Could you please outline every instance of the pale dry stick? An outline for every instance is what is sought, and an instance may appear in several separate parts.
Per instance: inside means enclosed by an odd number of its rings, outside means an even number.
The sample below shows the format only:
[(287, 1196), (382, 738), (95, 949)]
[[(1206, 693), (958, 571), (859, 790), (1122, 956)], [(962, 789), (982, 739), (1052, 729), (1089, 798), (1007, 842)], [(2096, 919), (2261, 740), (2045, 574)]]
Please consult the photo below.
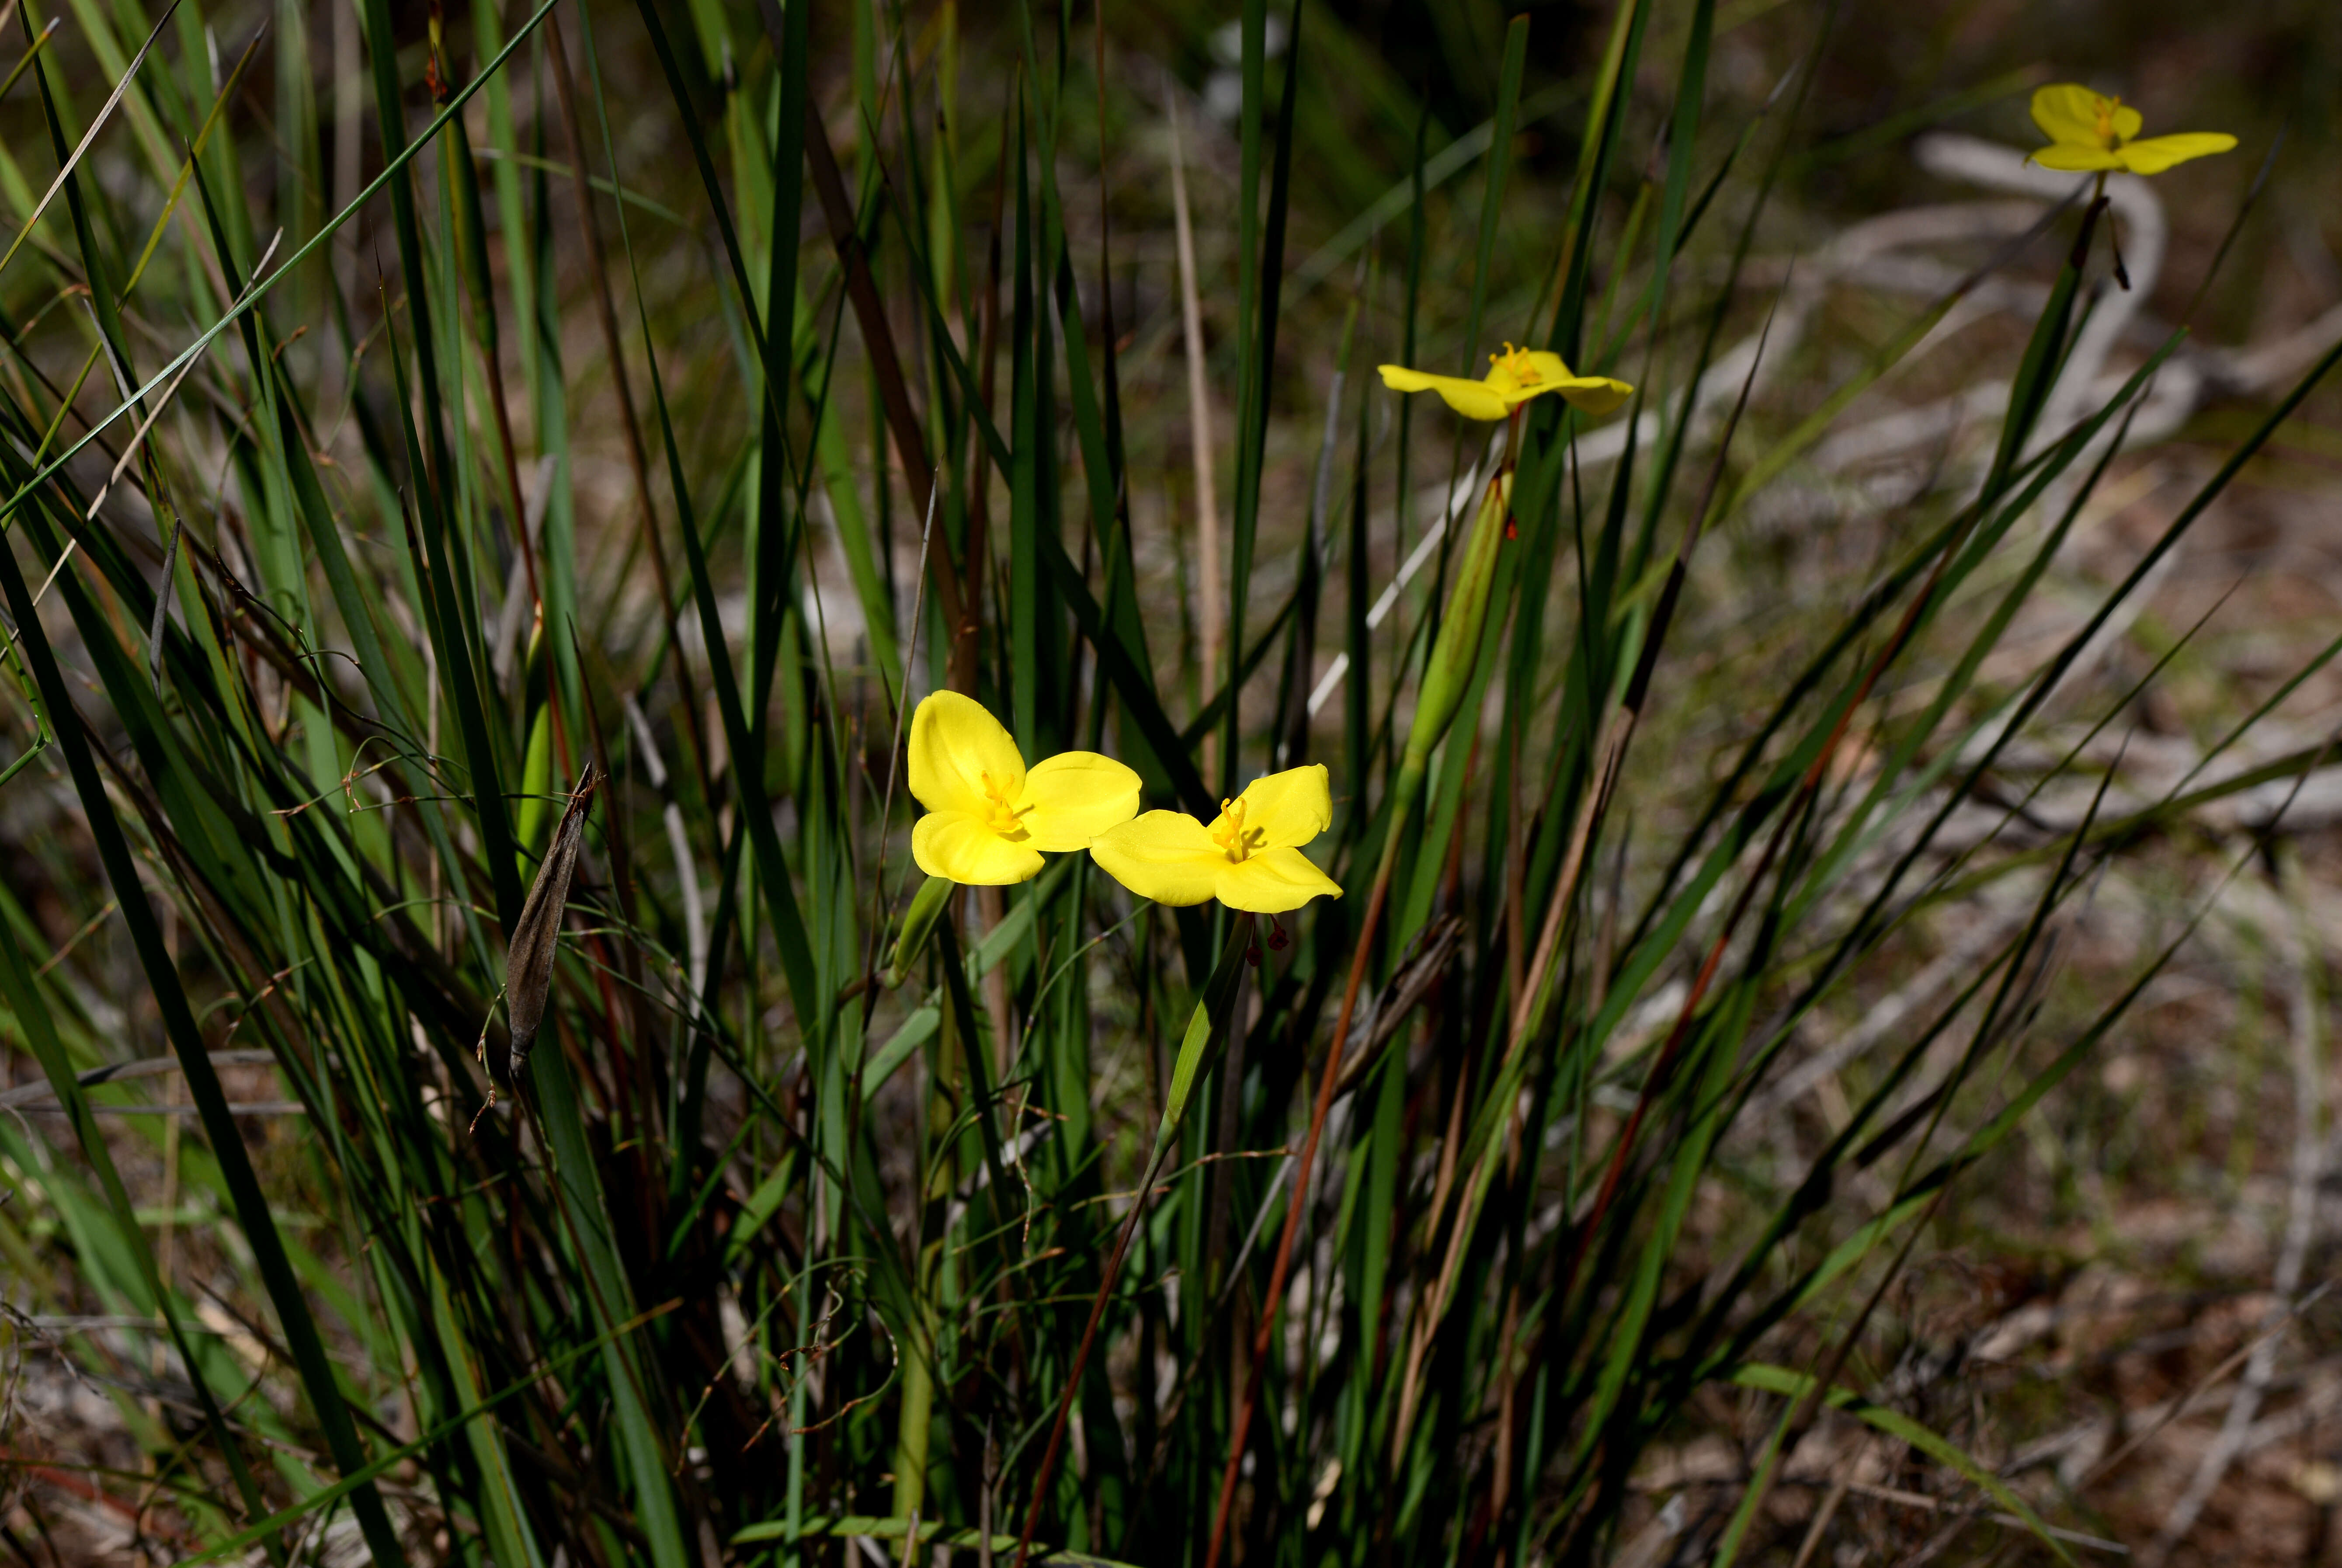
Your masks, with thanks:
[[(1186, 187), (1176, 85), (1166, 89), (1170, 138), (1172, 189), (1189, 404), (1191, 445), (1196, 488), (1201, 685), (1208, 693), (1220, 663), (1225, 618), (1222, 591), (1213, 435), (1195, 245)], [(1218, 775), (1216, 730), (1209, 730), (1203, 739), (1202, 774), (1207, 781)]]
[[(92, 1104), (87, 1108), (95, 1115), (191, 1117), (201, 1115), (201, 1107), (189, 1104), (170, 1102), (146, 1104)], [(298, 1100), (228, 1103), (225, 1107), (231, 1114), (244, 1116), (306, 1114), (309, 1107)], [(56, 1102), (26, 1104), (14, 1109), (25, 1114), (65, 1114), (68, 1109)]]
[(1658, 1568), (1674, 1558), (1676, 1543), (1686, 1528), (1685, 1500), (1688, 1493), (1680, 1489), (1668, 1497), (1645, 1526), (1611, 1558), (1606, 1568)]
[(1798, 1101), (1806, 1093), (1900, 1030), (1917, 1010), (1955, 980), (1973, 973), (1975, 964), (2029, 916), (2030, 894), (1993, 906), (1968, 930), (1948, 945), (1912, 979), (1867, 1012), (1858, 1024), (1752, 1097), (1736, 1120), (1752, 1126), (1766, 1126), (1776, 1114)]
[(2342, 1384), (2330, 1375), (2333, 1357), (2316, 1364), (2324, 1375), (2314, 1378), (2298, 1374), (2284, 1381), (2298, 1384), (2303, 1396), (2280, 1412), (2257, 1420), (2243, 1443), (2244, 1453), (2255, 1453), (2281, 1442), (2298, 1438), (2328, 1420), (2342, 1404)]
[[(1369, 633), (1378, 630), (1396, 604), (1401, 593), (1432, 558), (1465, 504), (1476, 497), (1484, 487), (1482, 470), (1476, 464), (1448, 487), (1439, 514), (1367, 612), (1366, 626)], [(1346, 676), (1350, 666), (1347, 652), (1336, 652), (1307, 699), (1307, 712), (1313, 720)]]
[(669, 791), (669, 778), (646, 717), (632, 692), (623, 697), (623, 711), (637, 744), (653, 787), (666, 796), (663, 812), (664, 826), (676, 870), (686, 930), (687, 982), (694, 999), (702, 993), (708, 957), (708, 942), (703, 894), (680, 808)]
[[(2018, 1517), (1998, 1510), (1963, 1509), (1930, 1495), (1870, 1483), (1849, 1480), (1835, 1483), (1853, 1494), (1957, 1518), (1983, 1519), (2007, 1526), (2029, 1530), (2033, 1527)], [(2117, 1554), (2126, 1554), (2129, 1549), (2120, 1543), (2056, 1525), (2044, 1525), (2047, 1534), (2058, 1541)]]
[(2335, 1282), (2329, 1280), (2285, 1309), (2281, 1316), (2248, 1343), (2231, 1353), (2178, 1398), (2166, 1403), (2158, 1411), (2156, 1419), (2131, 1436), (2118, 1450), (2097, 1462), (2069, 1488), (2077, 1496), (2103, 1479), (2162, 1431), (2193, 1409), (2198, 1400), (2248, 1361), (2263, 1343), (2272, 1340), (2332, 1289)]
[(2337, 304), (2310, 321), (2261, 345), (2231, 351), (2215, 351), (2211, 355), (2216, 379), (2238, 391), (2257, 392), (2298, 379), (2342, 335), (2342, 304)]
[(1807, 1568), (1837, 1511), (1855, 1484), (1850, 1473), (1855, 1460), (1850, 1454), (1813, 1519), (1790, 1568)]
[(0, 258), (0, 273), (35, 231), (45, 211), (75, 171), (105, 125), (108, 123), (139, 70), (177, 8), (178, 0), (170, 0), (144, 44), (79, 141)]
[[(156, 404), (138, 425), (84, 514), (84, 523), (92, 522), (140, 449), (148, 433), (167, 407), (196, 362), (189, 358), (165, 387)], [(79, 538), (69, 536), (56, 561), (32, 598), (36, 607), (76, 551)], [(100, 341), (126, 405), (135, 398), (135, 393), (105, 340), (101, 327)], [(278, 228), (248, 280), (245, 294), (249, 296), (282, 239), (283, 230)], [(169, 580), (166, 568), (163, 595), (167, 596)], [(84, 308), (91, 311), (95, 325), (94, 308), (83, 298)], [(13, 644), (16, 634), (12, 628), (7, 640)]]
[[(175, 1056), (147, 1058), (92, 1069), (76, 1075), (78, 1084), (85, 1088), (105, 1084), (177, 1073), (182, 1065)], [(0, 1094), (0, 1109), (39, 1107), (54, 1101), (54, 1090), (44, 1081)], [(264, 1049), (243, 1049), (210, 1053), (210, 1059), (215, 1066), (255, 1064), (275, 1061), (273, 1053)]]
[[(2321, 1101), (2319, 1007), (2313, 993), (2312, 944), (2306, 928), (2306, 914), (2297, 899), (2287, 900), (2294, 984), (2289, 1033), (2295, 1120), (2287, 1220), (2274, 1273), (2273, 1288), (2281, 1303), (2297, 1293), (2314, 1233), (2317, 1192), (2324, 1174), (2323, 1145), (2317, 1124)], [(2257, 1337), (2217, 1434), (2154, 1538), (2138, 1558), (2145, 1568), (2159, 1568), (2193, 1528), (2203, 1509), (2245, 1447), (2259, 1407), (2275, 1373), (2279, 1336), (2273, 1331)], [(2280, 1323), (2291, 1315), (2280, 1306), (2276, 1315)]]

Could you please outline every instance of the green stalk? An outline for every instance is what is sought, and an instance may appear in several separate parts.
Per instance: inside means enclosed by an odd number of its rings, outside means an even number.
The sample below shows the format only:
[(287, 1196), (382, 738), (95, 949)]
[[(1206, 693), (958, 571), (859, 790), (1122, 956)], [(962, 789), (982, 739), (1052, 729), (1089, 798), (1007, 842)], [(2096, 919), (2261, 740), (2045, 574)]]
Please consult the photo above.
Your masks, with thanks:
[(1191, 1017), (1178, 1051), (1147, 1164), (1129, 1211), (1117, 1233), (1059, 1400), (1057, 1411), (1036, 1476), (1017, 1549), (1015, 1568), (1024, 1568), (1076, 1396), (1119, 1271), (1165, 1164), (1175, 1147), (1186, 1106), (1200, 1076), (1226, 1041), (1253, 934), (1254, 917), (1241, 914), (1230, 923), (1227, 941)]
[(1522, 420), (1516, 408), (1509, 428), (1505, 465), (1491, 480), (1476, 515), (1426, 666), (1413, 722), (1387, 806), (1387, 827), (1316, 1093), (1309, 1128), (1297, 1162), (1295, 1181), (1224, 1465), (1206, 1565), (1216, 1568), (1233, 1507), (1242, 1455), (1306, 1201), (1315, 1158), (1345, 1059), (1348, 1035), (1389, 891), (1398, 848), (1423, 786), (1430, 757), (1459, 711), (1483, 650), (1482, 635), (1499, 554), (1508, 531), (1514, 462)]

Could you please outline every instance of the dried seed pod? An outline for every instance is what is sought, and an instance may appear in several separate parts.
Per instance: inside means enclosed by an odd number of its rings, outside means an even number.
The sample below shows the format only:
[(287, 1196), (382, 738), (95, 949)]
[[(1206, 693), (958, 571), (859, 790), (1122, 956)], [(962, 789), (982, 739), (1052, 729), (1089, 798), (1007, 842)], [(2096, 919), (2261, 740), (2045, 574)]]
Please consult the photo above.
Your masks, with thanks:
[(597, 764), (589, 760), (569, 800), (509, 939), (505, 991), (511, 1043), (503, 1072), (491, 1071), (491, 1077), (503, 1084), (516, 1085), (542, 1023), (551, 986), (554, 962), (572, 877), (580, 854), (592, 794), (606, 776)]

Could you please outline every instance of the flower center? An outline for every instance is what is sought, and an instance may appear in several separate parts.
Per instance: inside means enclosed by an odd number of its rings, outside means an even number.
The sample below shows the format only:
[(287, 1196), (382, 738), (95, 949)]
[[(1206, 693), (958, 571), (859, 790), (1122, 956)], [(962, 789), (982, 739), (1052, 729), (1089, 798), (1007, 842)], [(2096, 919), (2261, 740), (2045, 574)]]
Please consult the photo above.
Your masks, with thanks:
[(986, 828), (1003, 836), (1022, 834), (1023, 831), (1019, 812), (988, 771), (980, 774), (979, 778), (989, 804), (983, 819)]
[(2117, 149), (2118, 138), (2114, 126), (2115, 115), (2122, 101), (2117, 96), (2097, 99), (2095, 131), (2101, 146), (2109, 151)]
[(1266, 838), (1265, 829), (1246, 830), (1244, 824), (1247, 804), (1240, 798), (1233, 801), (1224, 799), (1221, 803), (1222, 814), (1218, 824), (1211, 831), (1210, 837), (1232, 863), (1242, 863)]
[(1506, 341), (1504, 354), (1490, 355), (1492, 366), (1507, 373), (1519, 386), (1533, 386), (1540, 384), (1542, 378), (1534, 365), (1528, 349), (1516, 347)]

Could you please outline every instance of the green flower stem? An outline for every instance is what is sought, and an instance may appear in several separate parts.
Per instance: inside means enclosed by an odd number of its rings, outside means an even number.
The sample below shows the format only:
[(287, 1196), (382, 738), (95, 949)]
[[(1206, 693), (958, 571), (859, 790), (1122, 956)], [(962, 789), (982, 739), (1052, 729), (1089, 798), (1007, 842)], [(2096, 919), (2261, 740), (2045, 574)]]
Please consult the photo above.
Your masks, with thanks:
[(1036, 1480), (1015, 1561), (1017, 1568), (1024, 1568), (1078, 1389), (1123, 1261), (1176, 1138), (1193, 1089), (1211, 1058), (1226, 1037), (1253, 935), (1254, 917), (1247, 914), (1232, 920), (1227, 942), (1191, 1018), (1176, 1056), (1164, 1109), (1146, 1171), (1108, 1259), (1060, 1397), (1058, 1409)]
[[(916, 1521), (923, 1506), (935, 1389), (933, 1361), (938, 1350), (932, 1290), (922, 1289), (919, 1329), (897, 1350), (901, 1371), (901, 1405), (896, 1451), (893, 1517)], [(902, 1561), (913, 1562), (918, 1546), (915, 1538), (906, 1534)], [(940, 1266), (940, 1246), (930, 1247), (929, 1268)], [(932, 1285), (932, 1279), (924, 1279), (921, 1285)]]
[(1259, 1324), (1225, 1462), (1206, 1568), (1217, 1568), (1232, 1508), (1239, 1468), (1304, 1211), (1316, 1154), (1341, 1071), (1353, 1017), (1385, 905), (1405, 824), (1421, 794), (1431, 755), (1456, 716), (1478, 657), (1500, 546), (1505, 539), (1521, 422), (1516, 409), (1508, 427), (1505, 461), (1483, 498), (1428, 661), (1410, 732), (1389, 801), (1385, 838), (1301, 1153)]

